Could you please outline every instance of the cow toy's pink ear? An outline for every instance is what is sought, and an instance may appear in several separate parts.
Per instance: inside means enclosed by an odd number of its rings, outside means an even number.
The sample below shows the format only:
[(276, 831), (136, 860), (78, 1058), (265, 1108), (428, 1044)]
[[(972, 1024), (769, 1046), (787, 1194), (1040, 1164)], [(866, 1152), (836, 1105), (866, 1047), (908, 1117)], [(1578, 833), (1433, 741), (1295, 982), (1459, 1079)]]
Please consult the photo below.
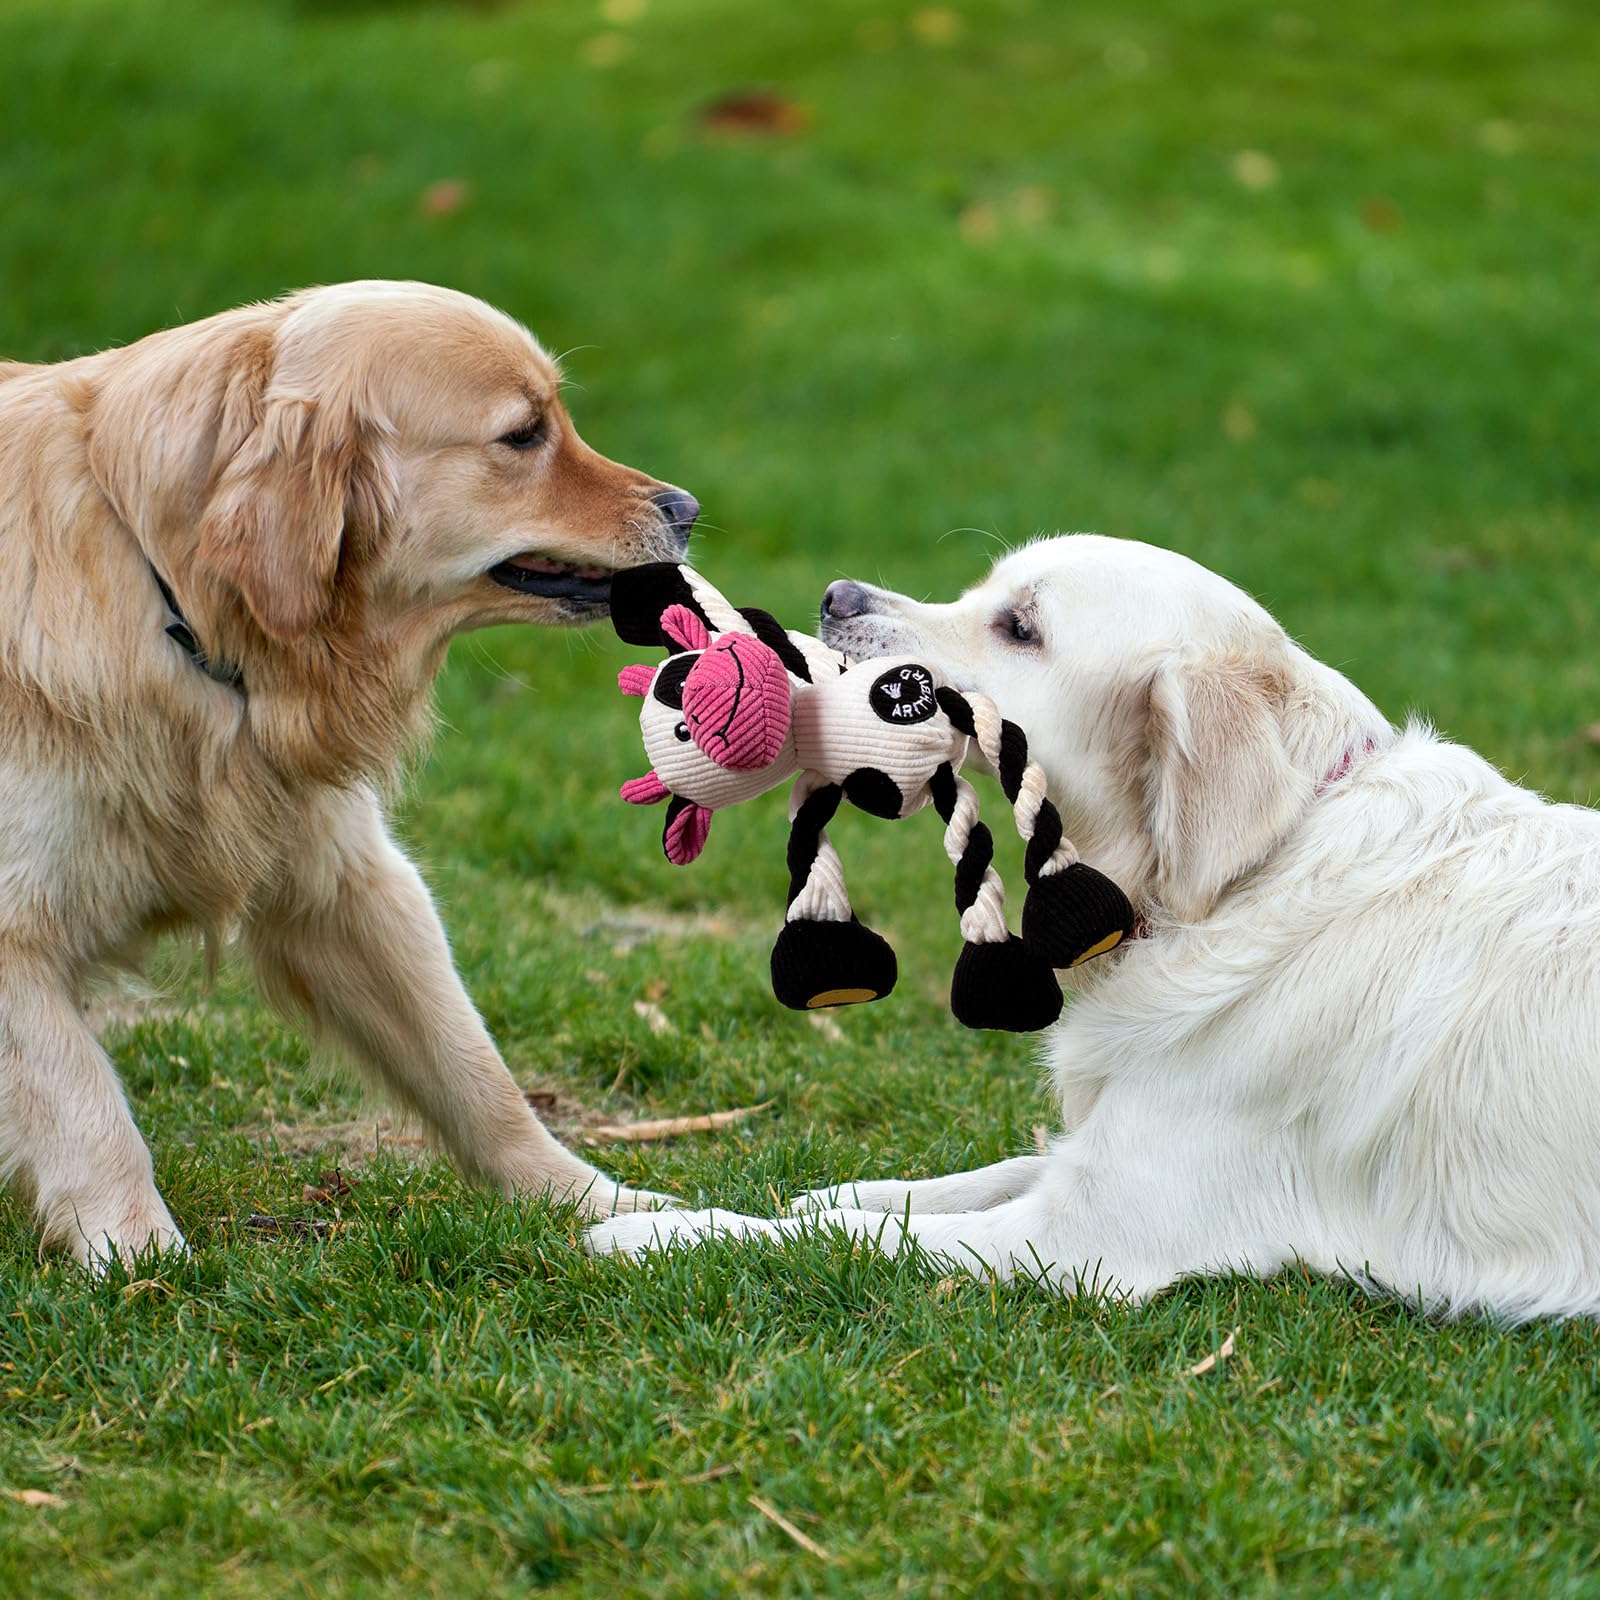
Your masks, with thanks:
[(681, 604), (674, 604), (664, 611), (661, 618), (661, 626), (663, 634), (682, 649), (692, 651), (704, 650), (710, 643), (710, 635), (705, 623), (693, 612)]
[(627, 781), (621, 786), (620, 795), (625, 802), (635, 805), (653, 805), (668, 799), (671, 793), (653, 770), (646, 774)]
[(703, 849), (708, 835), (713, 813), (705, 807), (678, 797), (669, 808), (664, 827), (663, 846), (668, 860), (675, 865), (685, 865), (696, 859)]
[(643, 664), (633, 664), (622, 669), (618, 677), (618, 684), (621, 691), (625, 696), (643, 698), (647, 697), (655, 675), (655, 669)]

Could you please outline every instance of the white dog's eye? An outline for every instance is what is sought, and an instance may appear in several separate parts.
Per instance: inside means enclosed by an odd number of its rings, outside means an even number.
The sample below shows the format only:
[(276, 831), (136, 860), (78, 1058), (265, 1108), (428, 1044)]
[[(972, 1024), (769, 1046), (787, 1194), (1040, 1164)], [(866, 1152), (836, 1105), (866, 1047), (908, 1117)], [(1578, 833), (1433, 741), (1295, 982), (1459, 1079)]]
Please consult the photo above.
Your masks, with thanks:
[(518, 451), (525, 451), (533, 449), (543, 442), (547, 432), (544, 419), (542, 415), (519, 428), (501, 436), (496, 442)]
[(1036, 637), (1035, 630), (1031, 622), (1019, 613), (1011, 612), (1002, 617), (1002, 625), (1005, 631), (1012, 640), (1019, 643), (1033, 643)]

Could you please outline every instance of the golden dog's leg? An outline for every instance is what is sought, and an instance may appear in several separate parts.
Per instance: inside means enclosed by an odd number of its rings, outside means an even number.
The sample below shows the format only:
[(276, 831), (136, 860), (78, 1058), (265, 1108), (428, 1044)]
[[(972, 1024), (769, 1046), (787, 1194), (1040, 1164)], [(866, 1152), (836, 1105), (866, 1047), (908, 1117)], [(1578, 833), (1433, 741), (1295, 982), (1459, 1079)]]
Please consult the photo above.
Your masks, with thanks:
[(150, 1154), (139, 1133), (114, 1068), (82, 1016), (69, 974), (47, 955), (0, 941), (0, 1181), (15, 1181), (32, 1198), (47, 1243), (65, 1246), (85, 1265), (101, 1269), (116, 1251), (130, 1265), (135, 1253), (150, 1246), (183, 1248), (184, 1240), (155, 1186)]
[(376, 799), (358, 794), (345, 797), (320, 841), (308, 843), (278, 901), (252, 917), (246, 932), (259, 977), (269, 997), (286, 1010), (309, 1020), (318, 1039), (346, 1054), (426, 1123), (464, 1172), (488, 1180), (504, 1192), (576, 1200), (587, 1214), (599, 1217), (652, 1205), (661, 1197), (623, 1187), (561, 1145), (539, 1121), (520, 1092), (456, 973), (440, 920), (418, 872), (388, 837)]

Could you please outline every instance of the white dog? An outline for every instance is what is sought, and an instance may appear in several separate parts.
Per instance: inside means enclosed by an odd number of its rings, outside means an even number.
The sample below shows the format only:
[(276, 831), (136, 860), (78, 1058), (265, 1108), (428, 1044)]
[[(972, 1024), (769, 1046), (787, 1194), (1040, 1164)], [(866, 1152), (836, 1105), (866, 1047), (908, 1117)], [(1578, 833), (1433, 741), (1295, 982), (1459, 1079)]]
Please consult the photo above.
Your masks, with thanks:
[(825, 1224), (895, 1251), (907, 1240), (967, 1267), (1147, 1296), (1183, 1277), (1233, 1269), (1267, 1276), (1294, 1259), (1456, 1313), (1478, 1307), (1509, 1318), (1600, 1312), (1600, 812), (1548, 803), (1420, 724), (1397, 730), (1341, 675), (1306, 656), (1264, 610), (1232, 585), (1173, 552), (1089, 535), (1040, 541), (1002, 560), (985, 582), (951, 605), (927, 605), (848, 582), (832, 585), (823, 604), (827, 642), (856, 654), (925, 651), (959, 684), (989, 694), (1026, 729), (1082, 856), (1120, 881), (1141, 913), (1140, 938), (1070, 975), (1076, 996), (1045, 1046), (1066, 1131), (1048, 1154), (919, 1182), (859, 1182), (805, 1196), (778, 1222), (707, 1210), (618, 1218), (590, 1232), (593, 1249), (633, 1253), (722, 1234), (771, 1237)]

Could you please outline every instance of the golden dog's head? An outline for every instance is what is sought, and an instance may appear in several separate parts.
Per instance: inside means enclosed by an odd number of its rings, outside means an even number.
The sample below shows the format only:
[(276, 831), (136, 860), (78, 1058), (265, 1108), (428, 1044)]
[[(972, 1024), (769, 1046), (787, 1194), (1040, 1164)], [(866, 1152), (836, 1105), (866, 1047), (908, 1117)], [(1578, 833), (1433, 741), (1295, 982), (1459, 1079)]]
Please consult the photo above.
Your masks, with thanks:
[(207, 647), (239, 663), (252, 690), (312, 698), (363, 696), (395, 708), (424, 692), (453, 634), (496, 623), (574, 624), (606, 616), (611, 572), (626, 565), (681, 557), (699, 508), (690, 494), (601, 456), (581, 439), (561, 399), (557, 365), (513, 319), (464, 294), (419, 283), (359, 282), (311, 290), (172, 330), (99, 358), (84, 401), (91, 463), (112, 505), (160, 569)]
[(356, 283), (307, 292), (283, 304), (283, 317), (268, 337), (247, 341), (230, 384), (215, 477), (199, 527), (198, 566), (235, 587), (263, 632), (282, 642), (302, 637), (331, 611), (340, 577), (359, 582), (379, 615), (448, 635), (494, 622), (564, 623), (604, 616), (614, 568), (681, 554), (699, 507), (689, 495), (597, 454), (581, 439), (561, 399), (557, 366), (520, 324), (469, 296), (421, 284)]

